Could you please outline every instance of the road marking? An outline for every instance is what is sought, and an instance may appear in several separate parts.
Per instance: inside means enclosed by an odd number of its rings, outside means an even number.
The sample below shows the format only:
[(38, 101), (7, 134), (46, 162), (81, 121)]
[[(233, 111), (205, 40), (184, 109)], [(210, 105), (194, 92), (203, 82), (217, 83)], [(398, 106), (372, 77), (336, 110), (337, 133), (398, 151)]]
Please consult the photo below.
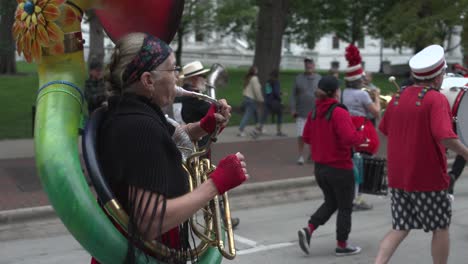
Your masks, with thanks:
[(234, 237), (235, 240), (241, 243), (252, 247), (256, 247), (258, 244), (257, 242), (244, 237), (240, 236), (236, 234)]
[(252, 249), (241, 250), (237, 252), (237, 255), (244, 255), (251, 254), (263, 251), (267, 251), (269, 250), (287, 247), (294, 245), (296, 244), (292, 242), (285, 242), (287, 243), (282, 243), (267, 245), (261, 245), (257, 247), (251, 248)]

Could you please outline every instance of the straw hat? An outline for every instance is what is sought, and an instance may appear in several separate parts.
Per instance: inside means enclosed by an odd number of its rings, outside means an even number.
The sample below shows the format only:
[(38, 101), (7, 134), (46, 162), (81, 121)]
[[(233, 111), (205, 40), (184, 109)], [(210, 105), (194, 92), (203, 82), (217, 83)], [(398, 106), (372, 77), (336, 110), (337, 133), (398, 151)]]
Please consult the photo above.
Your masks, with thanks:
[(183, 78), (188, 78), (199, 75), (203, 74), (210, 71), (209, 69), (205, 69), (200, 61), (194, 61), (185, 65), (182, 70)]

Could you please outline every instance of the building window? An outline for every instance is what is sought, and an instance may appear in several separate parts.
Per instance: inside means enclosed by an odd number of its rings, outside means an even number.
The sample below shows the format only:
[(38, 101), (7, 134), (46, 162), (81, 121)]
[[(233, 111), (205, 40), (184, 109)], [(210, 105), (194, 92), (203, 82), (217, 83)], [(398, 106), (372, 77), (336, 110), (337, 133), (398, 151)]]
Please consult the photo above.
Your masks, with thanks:
[(334, 35), (332, 39), (332, 49), (339, 49), (339, 39), (337, 35)]

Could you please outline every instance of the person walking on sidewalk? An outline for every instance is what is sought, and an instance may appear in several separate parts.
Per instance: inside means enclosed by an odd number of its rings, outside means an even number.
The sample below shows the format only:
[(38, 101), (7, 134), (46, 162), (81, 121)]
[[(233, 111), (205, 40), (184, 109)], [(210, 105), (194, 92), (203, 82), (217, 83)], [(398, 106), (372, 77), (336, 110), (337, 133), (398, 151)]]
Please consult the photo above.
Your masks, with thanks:
[(270, 114), (276, 115), (277, 129), (276, 136), (287, 136), (282, 131), (281, 127), (282, 123), (283, 106), (281, 100), (281, 91), (279, 79), (279, 73), (277, 69), (275, 69), (270, 73), (270, 77), (266, 83), (264, 92), (265, 96), (265, 101), (261, 120), (260, 121), (260, 126), (256, 130), (254, 134), (255, 138), (261, 134), (262, 135), (263, 127), (268, 118)]
[(244, 82), (243, 94), (244, 98), (243, 104), (244, 108), (244, 114), (242, 118), (240, 123), (238, 136), (242, 137), (246, 136), (244, 130), (248, 123), (251, 118), (253, 117), (256, 124), (259, 122), (258, 108), (264, 101), (260, 82), (257, 76), (258, 70), (256, 66), (251, 66), (248, 72), (245, 77)]
[(307, 114), (315, 108), (315, 93), (318, 83), (321, 79), (321, 75), (315, 73), (315, 65), (313, 59), (305, 57), (304, 62), (304, 66), (305, 72), (298, 75), (295, 80), (290, 97), (290, 101), (291, 113), (296, 121), (298, 156), (297, 165), (304, 165), (304, 158), (303, 154), (304, 150), (304, 141), (302, 137)]
[(310, 241), (313, 233), (318, 227), (325, 224), (338, 209), (337, 217), (336, 232), (337, 246), (335, 252), (337, 256), (343, 256), (357, 254), (361, 251), (361, 248), (348, 244), (348, 238), (351, 231), (351, 220), (354, 191), (354, 182), (353, 165), (351, 154), (351, 147), (367, 142), (363, 132), (356, 129), (345, 106), (338, 103), (339, 93), (339, 82), (334, 76), (326, 76), (321, 79), (318, 85), (316, 107), (308, 116), (304, 129), (303, 137), (305, 142), (311, 146), (312, 159), (315, 163), (315, 175), (317, 183), (324, 195), (324, 202), (310, 218), (308, 222), (308, 226), (298, 231), (299, 243), (300, 247), (305, 253), (309, 254)]
[(447, 263), (449, 252), (449, 229), (452, 212), (450, 199), (447, 192), (450, 180), (447, 174), (446, 147), (468, 159), (468, 150), (457, 137), (452, 128), (452, 120), (450, 108), (447, 98), (439, 92), (445, 74), (446, 64), (443, 47), (436, 45), (432, 45), (425, 48), (411, 58), (409, 64), (415, 83), (402, 90), (392, 99), (387, 108), (379, 127), (381, 131), (388, 139), (387, 159), (388, 171), (388, 183), (390, 188), (391, 200), (392, 229), (387, 233), (381, 242), (375, 264), (382, 264), (387, 263), (399, 245), (413, 229), (422, 229), (426, 232), (432, 232), (431, 252), (434, 263), (443, 264)]

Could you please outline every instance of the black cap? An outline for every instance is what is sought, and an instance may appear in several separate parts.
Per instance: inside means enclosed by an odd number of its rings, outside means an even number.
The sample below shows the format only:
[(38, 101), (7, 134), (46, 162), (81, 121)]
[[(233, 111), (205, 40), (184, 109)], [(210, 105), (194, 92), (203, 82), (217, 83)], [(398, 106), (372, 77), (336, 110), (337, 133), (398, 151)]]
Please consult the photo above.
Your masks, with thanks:
[(304, 63), (314, 63), (314, 60), (313, 59), (309, 57), (305, 57), (304, 59)]
[(333, 76), (325, 76), (323, 77), (322, 77), (318, 84), (318, 88), (322, 90), (329, 95), (333, 94), (339, 87), (339, 82), (337, 78)]

